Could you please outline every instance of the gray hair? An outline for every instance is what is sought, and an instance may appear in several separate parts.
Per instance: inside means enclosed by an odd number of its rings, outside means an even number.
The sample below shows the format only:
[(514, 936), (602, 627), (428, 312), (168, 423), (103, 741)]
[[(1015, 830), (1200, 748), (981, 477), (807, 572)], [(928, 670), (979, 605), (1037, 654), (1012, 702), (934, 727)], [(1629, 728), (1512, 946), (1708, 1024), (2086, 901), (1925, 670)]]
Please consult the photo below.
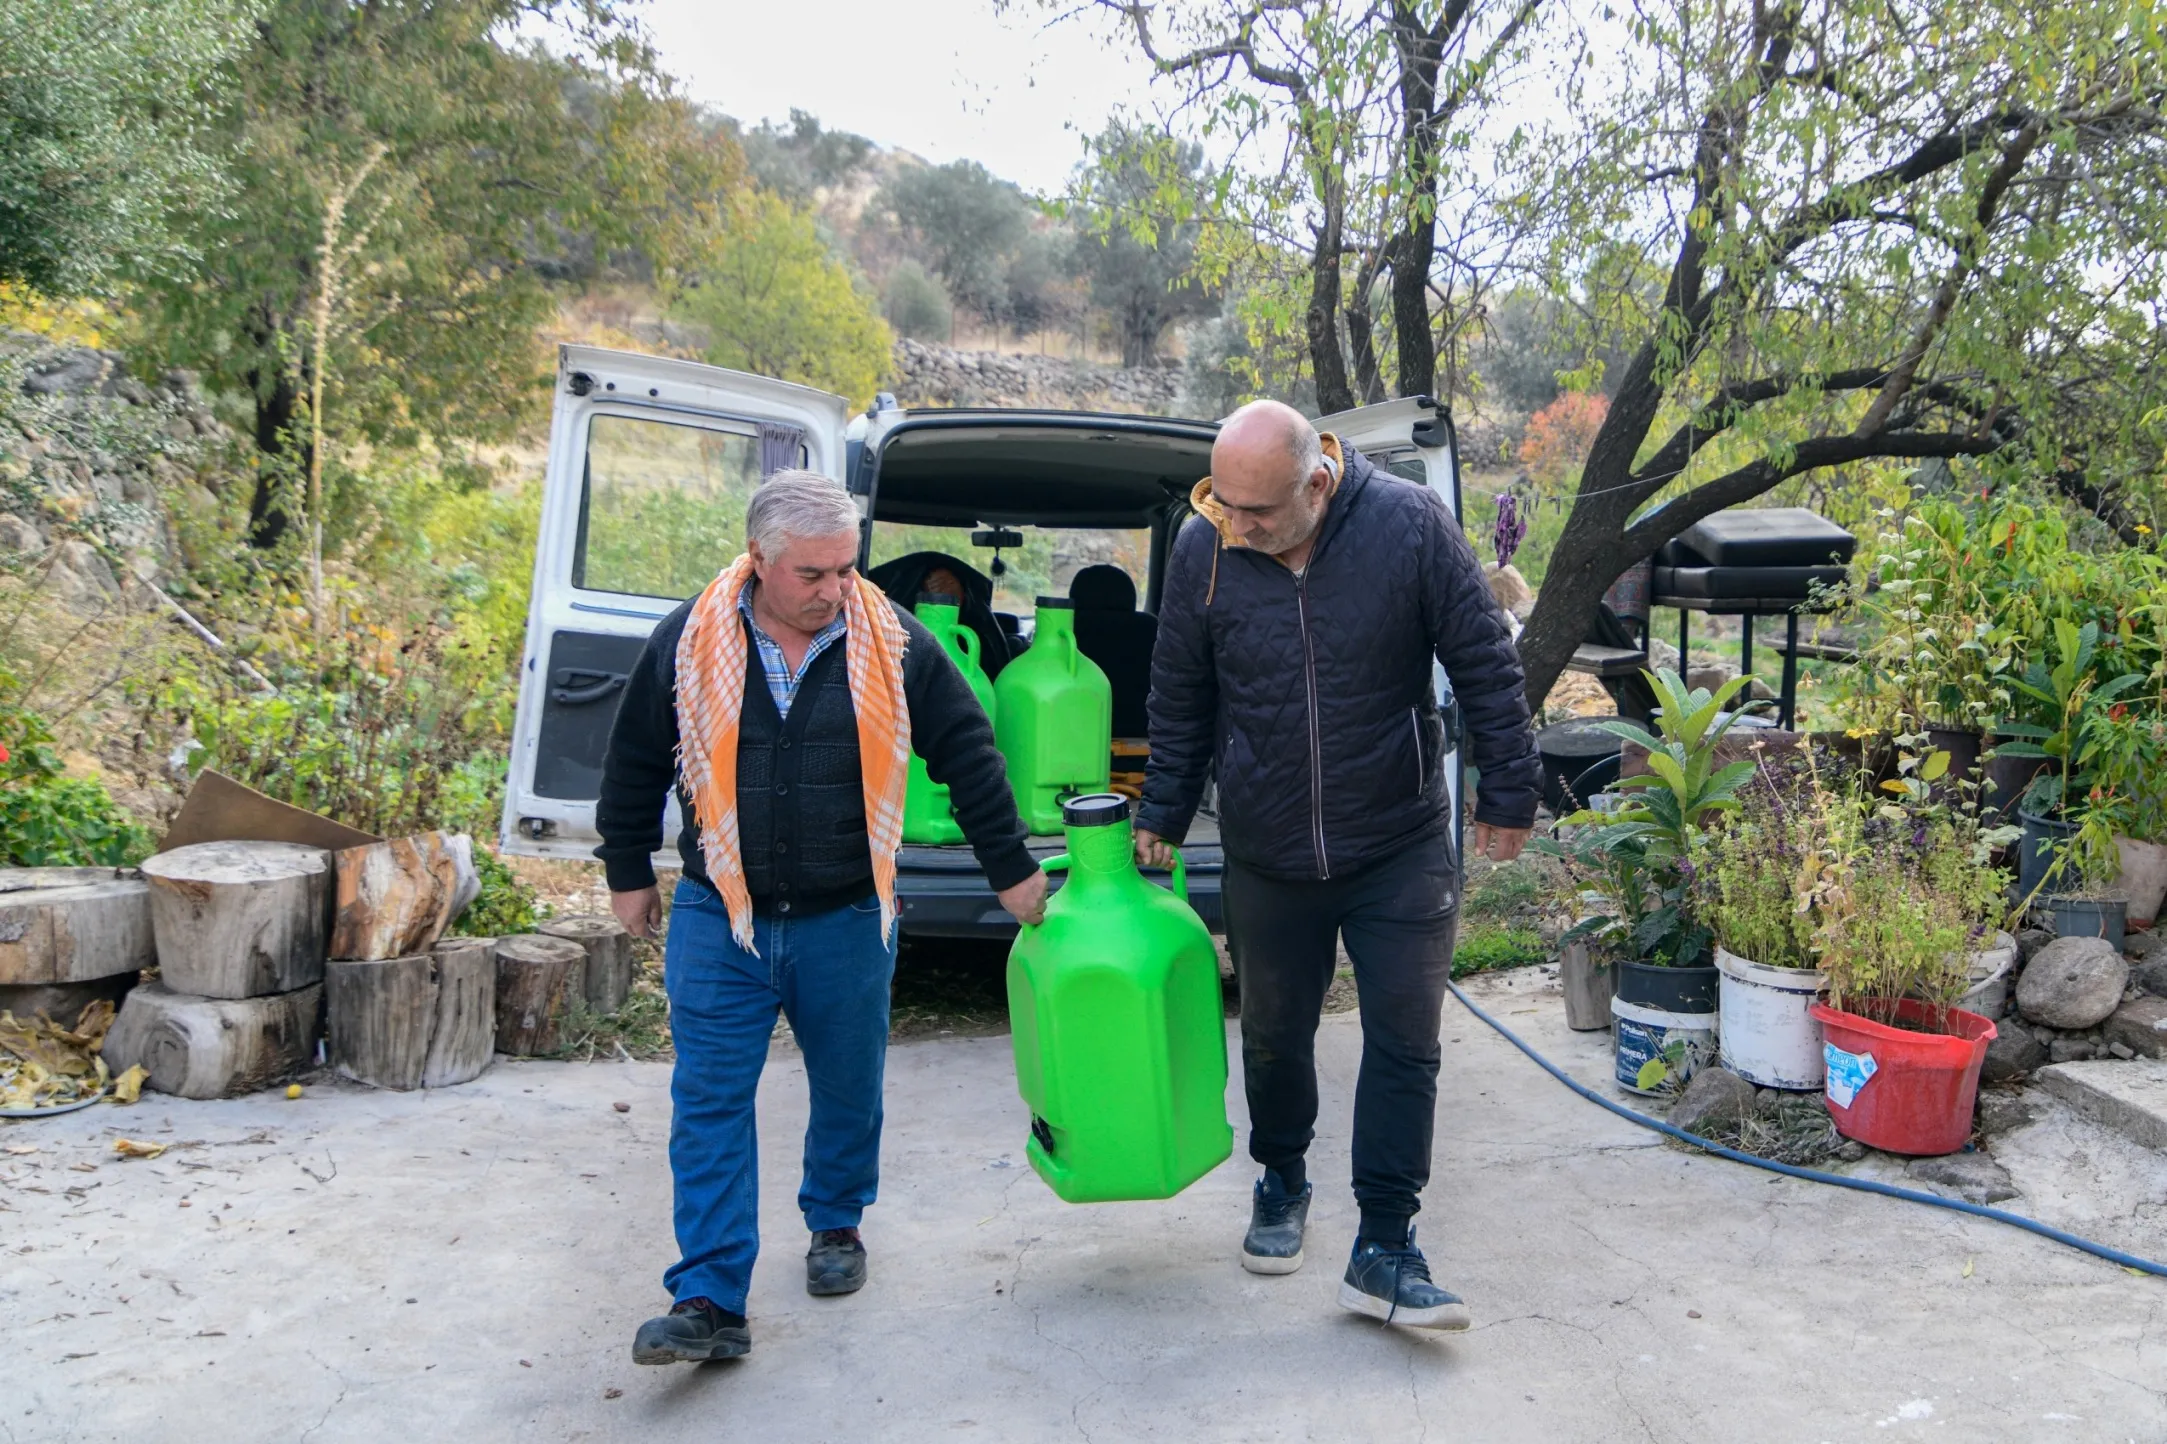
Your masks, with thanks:
[(808, 470), (788, 469), (775, 472), (756, 489), (746, 511), (746, 538), (771, 559), (780, 555), (791, 540), (828, 537), (860, 531), (861, 517), (854, 499), (839, 482)]

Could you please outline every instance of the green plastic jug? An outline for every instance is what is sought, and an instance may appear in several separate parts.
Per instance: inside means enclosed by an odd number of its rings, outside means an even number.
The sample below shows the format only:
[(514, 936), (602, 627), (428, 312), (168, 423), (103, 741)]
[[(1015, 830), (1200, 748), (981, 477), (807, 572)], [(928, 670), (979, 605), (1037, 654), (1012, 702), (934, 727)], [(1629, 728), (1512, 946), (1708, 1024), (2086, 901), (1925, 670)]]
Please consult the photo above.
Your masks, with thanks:
[(1009, 662), (996, 682), (996, 743), (1005, 758), (1018, 809), (1031, 834), (1054, 834), (1063, 827), (1061, 803), (1067, 796), (1106, 791), (1110, 782), (1111, 687), (1103, 671), (1076, 648), (1073, 603), (1066, 599), (1038, 597), (1033, 643), (1022, 655)]
[[(976, 633), (961, 621), (958, 600), (945, 594), (921, 594), (913, 612), (948, 652), (991, 721), (996, 712), (995, 689), (980, 663), (980, 641)], [(965, 841), (964, 833), (954, 819), (949, 788), (931, 781), (923, 758), (913, 751), (908, 772), (902, 839), (908, 843), (946, 845)]]
[(1209, 930), (1186, 901), (1185, 867), (1176, 854), (1171, 892), (1147, 881), (1135, 866), (1127, 800), (1113, 793), (1073, 799), (1064, 809), (1069, 852), (1044, 864), (1048, 870), (1067, 869), (1067, 881), (1049, 898), (1043, 923), (1021, 929), (1008, 957), (1007, 984), (1019, 1089), (1031, 1113), (1030, 1164), (1063, 1200), (1076, 1203), (1169, 1198), (1229, 1158), (1233, 1140), (1224, 1102), (1228, 1071), (1219, 969)]

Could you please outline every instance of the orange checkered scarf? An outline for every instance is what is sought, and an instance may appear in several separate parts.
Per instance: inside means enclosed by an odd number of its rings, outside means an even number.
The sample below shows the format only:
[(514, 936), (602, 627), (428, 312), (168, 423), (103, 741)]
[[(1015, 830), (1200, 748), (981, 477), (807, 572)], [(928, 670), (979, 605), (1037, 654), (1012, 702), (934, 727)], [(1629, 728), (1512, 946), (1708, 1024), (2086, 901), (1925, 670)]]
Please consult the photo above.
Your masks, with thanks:
[[(749, 555), (741, 555), (704, 590), (690, 613), (677, 648), (676, 704), (680, 730), (678, 764), (699, 823), (701, 849), (711, 881), (726, 905), (735, 942), (755, 956), (751, 901), (744, 873), (736, 798), (738, 738), (751, 644), (741, 618), (738, 599), (755, 575)], [(911, 745), (903, 666), (908, 635), (880, 589), (857, 577), (844, 602), (846, 668), (858, 734), (868, 836), (883, 939), (891, 937), (895, 922), (895, 858), (901, 839)]]

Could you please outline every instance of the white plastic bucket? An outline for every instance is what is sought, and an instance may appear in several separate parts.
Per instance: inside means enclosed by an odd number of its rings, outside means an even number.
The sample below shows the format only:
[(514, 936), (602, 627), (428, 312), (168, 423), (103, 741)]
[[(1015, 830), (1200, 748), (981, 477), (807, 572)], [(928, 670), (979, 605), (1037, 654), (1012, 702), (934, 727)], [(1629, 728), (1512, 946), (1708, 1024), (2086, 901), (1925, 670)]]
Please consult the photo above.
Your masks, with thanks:
[[(1647, 1096), (1675, 1094), (1701, 1066), (1714, 1062), (1718, 1052), (1718, 1015), (1714, 1013), (1675, 1013), (1611, 998), (1616, 1082), (1626, 1090)], [(1637, 1081), (1642, 1068), (1650, 1061), (1664, 1056), (1675, 1044), (1677, 1052), (1662, 1083), (1652, 1088), (1642, 1088)]]
[(1957, 1003), (1958, 1007), (1991, 1019), (1999, 1019), (2005, 1010), (2009, 985), (2009, 976), (2019, 956), (2018, 943), (2007, 932), (1997, 931), (1989, 945), (1969, 957), (1970, 985)]
[(1718, 946), (1714, 960), (1719, 973), (1722, 1065), (1757, 1086), (1798, 1091), (1814, 1091), (1823, 1086), (1826, 1068), (1821, 1025), (1808, 1012), (1824, 986), (1818, 970), (1773, 968), (1741, 957)]

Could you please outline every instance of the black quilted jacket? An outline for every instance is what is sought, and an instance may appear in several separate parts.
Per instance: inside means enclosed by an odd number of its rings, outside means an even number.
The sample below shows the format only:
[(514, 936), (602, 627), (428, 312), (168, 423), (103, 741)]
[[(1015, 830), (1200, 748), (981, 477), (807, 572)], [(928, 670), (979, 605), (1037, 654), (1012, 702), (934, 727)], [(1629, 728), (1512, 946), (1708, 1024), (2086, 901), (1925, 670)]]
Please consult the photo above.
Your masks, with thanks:
[(1209, 521), (1192, 516), (1176, 538), (1163, 597), (1149, 702), (1150, 759), (1137, 824), (1177, 842), (1185, 836), (1214, 763), (1224, 848), (1251, 869), (1291, 879), (1319, 879), (1351, 872), (1438, 828), (1449, 808), (1442, 758), (1448, 748), (1433, 686), (1432, 657), (1443, 664), (1464, 718), (1471, 761), (1481, 772), (1476, 821), (1521, 828), (1533, 823), (1541, 782), (1518, 655), (1470, 545), (1440, 498), (1427, 487), (1398, 479), (1351, 451), (1346, 477), (1334, 496), (1303, 579), (1268, 554), (1221, 546)]

